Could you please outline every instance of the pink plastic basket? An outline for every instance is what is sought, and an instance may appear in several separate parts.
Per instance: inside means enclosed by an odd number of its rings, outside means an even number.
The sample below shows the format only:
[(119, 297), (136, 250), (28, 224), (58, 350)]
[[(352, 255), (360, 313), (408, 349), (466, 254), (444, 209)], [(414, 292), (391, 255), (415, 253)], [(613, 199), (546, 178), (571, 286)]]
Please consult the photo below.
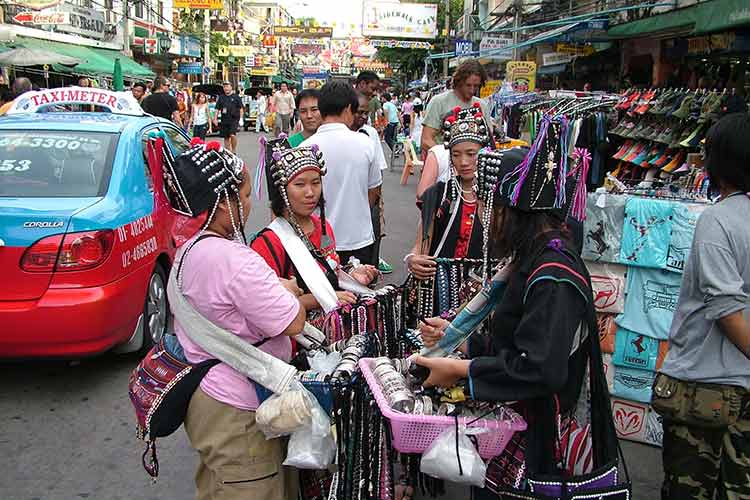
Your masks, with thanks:
[[(395, 449), (403, 453), (423, 453), (442, 432), (448, 428), (455, 426), (455, 418), (442, 416), (430, 416), (406, 414), (393, 410), (389, 405), (371, 368), (372, 358), (364, 358), (359, 361), (359, 367), (373, 394), (381, 412), (390, 422), (393, 436), (392, 443)], [(488, 429), (477, 436), (480, 456), (486, 459), (493, 458), (501, 453), (515, 432), (525, 430), (527, 426), (523, 418), (510, 408), (505, 408), (505, 418), (496, 420), (480, 419), (470, 425), (470, 427), (480, 427)], [(459, 416), (458, 421), (459, 425), (465, 425), (473, 419)]]

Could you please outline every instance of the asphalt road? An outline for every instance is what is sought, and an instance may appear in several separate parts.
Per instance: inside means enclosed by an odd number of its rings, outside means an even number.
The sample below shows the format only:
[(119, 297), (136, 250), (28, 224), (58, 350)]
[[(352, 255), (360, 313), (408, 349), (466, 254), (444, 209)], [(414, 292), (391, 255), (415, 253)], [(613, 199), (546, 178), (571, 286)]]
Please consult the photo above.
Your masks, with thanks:
[[(182, 430), (158, 442), (158, 453), (161, 472), (157, 483), (152, 483), (141, 467), (142, 443), (135, 438), (134, 414), (127, 395), (128, 376), (138, 361), (138, 357), (106, 354), (95, 358), (72, 362), (21, 362), (0, 364), (0, 500), (186, 500), (194, 497), (193, 476), (197, 460)], [(382, 254), (396, 269), (389, 279), (393, 283), (401, 282), (405, 276), (401, 259), (413, 243), (417, 212), (414, 206), (415, 177), (411, 177), (407, 186), (400, 186), (401, 162), (397, 159), (393, 169), (385, 172), (384, 194), (387, 236), (382, 245)], [(623, 447), (633, 479), (634, 499), (639, 500), (658, 499), (662, 472), (659, 448), (624, 442)], [(240, 136), (240, 154), (251, 166), (257, 163), (257, 134), (243, 132)], [(268, 222), (269, 212), (266, 202), (255, 201), (248, 225), (248, 232), (259, 229)], [(457, 499), (468, 498), (465, 488), (451, 488), (446, 498)]]

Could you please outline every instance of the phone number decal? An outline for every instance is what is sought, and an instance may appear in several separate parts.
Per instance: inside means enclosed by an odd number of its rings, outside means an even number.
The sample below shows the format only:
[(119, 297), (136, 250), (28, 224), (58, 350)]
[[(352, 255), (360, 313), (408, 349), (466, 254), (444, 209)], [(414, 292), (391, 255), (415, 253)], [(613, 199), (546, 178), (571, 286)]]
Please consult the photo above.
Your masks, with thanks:
[(158, 250), (158, 243), (156, 237), (152, 237), (147, 240), (137, 245), (131, 249), (123, 251), (122, 256), (122, 265), (124, 269), (136, 263), (154, 253)]

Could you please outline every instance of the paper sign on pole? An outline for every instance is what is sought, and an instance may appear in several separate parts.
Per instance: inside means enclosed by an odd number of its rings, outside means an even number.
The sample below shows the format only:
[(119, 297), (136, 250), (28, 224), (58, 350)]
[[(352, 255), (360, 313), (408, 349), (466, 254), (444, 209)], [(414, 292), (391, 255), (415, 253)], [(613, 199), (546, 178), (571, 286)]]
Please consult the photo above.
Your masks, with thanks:
[(512, 85), (514, 91), (521, 92), (533, 91), (535, 89), (536, 63), (527, 61), (509, 61), (506, 66), (506, 78)]

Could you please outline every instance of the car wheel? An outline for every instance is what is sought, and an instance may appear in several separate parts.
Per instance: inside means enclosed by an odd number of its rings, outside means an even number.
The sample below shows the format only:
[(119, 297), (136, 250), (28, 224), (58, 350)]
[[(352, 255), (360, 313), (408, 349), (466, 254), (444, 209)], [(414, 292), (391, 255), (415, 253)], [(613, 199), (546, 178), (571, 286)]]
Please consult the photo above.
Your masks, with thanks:
[(149, 281), (145, 299), (143, 314), (143, 344), (140, 351), (146, 352), (154, 345), (159, 343), (167, 330), (169, 319), (169, 307), (167, 298), (166, 283), (166, 274), (162, 268), (158, 263), (153, 271)]

